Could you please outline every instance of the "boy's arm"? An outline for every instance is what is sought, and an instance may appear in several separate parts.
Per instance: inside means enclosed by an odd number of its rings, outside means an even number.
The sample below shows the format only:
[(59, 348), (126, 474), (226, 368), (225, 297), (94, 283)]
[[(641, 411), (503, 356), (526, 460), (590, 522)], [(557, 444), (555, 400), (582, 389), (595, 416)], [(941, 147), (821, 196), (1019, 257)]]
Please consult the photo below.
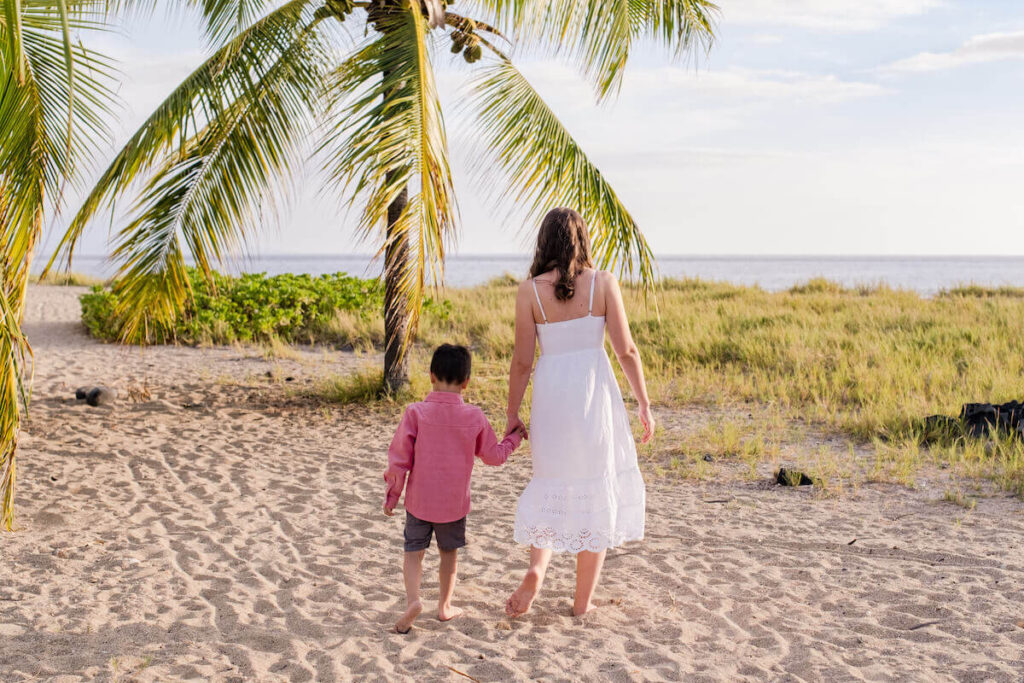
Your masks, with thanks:
[(386, 510), (393, 510), (396, 506), (404, 488), (407, 475), (412, 468), (414, 456), (414, 447), (417, 429), (415, 414), (411, 409), (407, 408), (399, 425), (388, 451), (388, 466), (384, 476), (387, 486), (384, 506)]
[(476, 454), (486, 465), (498, 466), (504, 464), (509, 456), (521, 443), (522, 435), (518, 430), (512, 432), (499, 442), (491, 425), (481, 410), (479, 416), (481, 424), (476, 443)]

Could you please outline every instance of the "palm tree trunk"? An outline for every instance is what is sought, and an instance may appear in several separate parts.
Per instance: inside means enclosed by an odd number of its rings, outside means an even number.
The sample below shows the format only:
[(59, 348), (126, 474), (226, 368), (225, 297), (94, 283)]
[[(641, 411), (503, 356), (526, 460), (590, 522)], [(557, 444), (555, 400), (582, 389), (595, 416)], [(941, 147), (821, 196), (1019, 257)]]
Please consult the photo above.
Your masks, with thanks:
[(410, 258), (409, 237), (407, 233), (396, 234), (395, 226), (406, 206), (408, 199), (408, 191), (405, 187), (388, 207), (385, 255), (385, 286), (384, 309), (385, 338), (384, 377), (384, 390), (390, 393), (396, 392), (408, 383), (408, 359), (404, 347), (409, 321), (408, 315), (409, 304), (406, 294), (402, 292), (399, 283), (408, 273), (411, 265)]
[[(408, 361), (405, 345), (409, 322), (409, 300), (401, 285), (411, 269), (409, 236), (407, 232), (400, 232), (395, 228), (408, 202), (408, 188), (404, 187), (388, 207), (385, 237), (385, 266), (384, 270), (385, 286), (384, 306), (385, 348), (383, 386), (385, 392), (394, 393), (407, 385), (409, 380)], [(370, 20), (377, 30), (388, 30), (381, 23), (380, 18), (390, 12), (398, 11), (400, 4), (394, 0), (382, 0), (369, 6)], [(386, 182), (390, 185), (396, 171), (389, 171), (386, 175)], [(385, 104), (395, 94), (388, 90), (384, 95)], [(390, 72), (385, 70), (381, 77), (387, 82)]]

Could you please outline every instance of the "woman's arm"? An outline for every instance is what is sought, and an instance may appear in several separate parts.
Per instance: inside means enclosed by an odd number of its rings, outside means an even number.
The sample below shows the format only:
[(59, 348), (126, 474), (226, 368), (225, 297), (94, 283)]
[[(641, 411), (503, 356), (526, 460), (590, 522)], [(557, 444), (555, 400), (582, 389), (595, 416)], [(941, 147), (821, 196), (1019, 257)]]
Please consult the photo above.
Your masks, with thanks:
[(642, 439), (643, 444), (648, 442), (653, 434), (654, 420), (650, 407), (640, 354), (633, 340), (626, 315), (618, 282), (611, 274), (601, 273), (605, 285), (606, 319), (611, 344), (629, 384), (632, 392), (639, 405), (639, 416), (645, 430)]
[(529, 281), (524, 281), (520, 286), (517, 294), (515, 312), (515, 337), (513, 354), (509, 374), (509, 392), (507, 409), (508, 425), (506, 429), (506, 435), (521, 425), (525, 427), (518, 415), (532, 371), (536, 346), (536, 324), (533, 317), (532, 302), (533, 290)]

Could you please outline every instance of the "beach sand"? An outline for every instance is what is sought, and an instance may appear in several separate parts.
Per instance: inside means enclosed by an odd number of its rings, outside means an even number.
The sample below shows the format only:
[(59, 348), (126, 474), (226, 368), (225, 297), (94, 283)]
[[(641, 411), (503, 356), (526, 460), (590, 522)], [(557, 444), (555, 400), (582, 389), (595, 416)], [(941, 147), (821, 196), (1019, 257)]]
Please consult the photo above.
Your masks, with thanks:
[[(1000, 494), (982, 497), (973, 511), (941, 501), (942, 484), (914, 489), (869, 483), (836, 498), (766, 483), (725, 476), (708, 484), (657, 477), (648, 464), (648, 538), (609, 553), (595, 611), (579, 619), (569, 616), (573, 576), (572, 556), (558, 556), (531, 614), (509, 621), (501, 609), (526, 564), (527, 552), (510, 541), (516, 497), (530, 476), (528, 453), (517, 453), (504, 468), (476, 467), (468, 547), (461, 556), (456, 601), (468, 614), (444, 625), (431, 615), (437, 591), (435, 550), (426, 555), (425, 612), (409, 636), (389, 631), (404, 603), (400, 569), (402, 517), (381, 514), (386, 447), (398, 418), (389, 412), (317, 404), (296, 391), (326, 372), (344, 372), (373, 360), (350, 354), (304, 350), (287, 359), (266, 359), (256, 350), (163, 347), (141, 350), (93, 342), (80, 326), (76, 288), (32, 287), (26, 327), (36, 358), (35, 390), (18, 460), (17, 532), (0, 536), (0, 680), (439, 680), (780, 680), (787, 681), (904, 680), (1023, 681), (1024, 677), (1024, 501)], [(73, 400), (76, 386), (110, 385), (121, 393), (114, 407), (92, 408)], [(664, 415), (669, 430), (685, 430), (686, 418)]]

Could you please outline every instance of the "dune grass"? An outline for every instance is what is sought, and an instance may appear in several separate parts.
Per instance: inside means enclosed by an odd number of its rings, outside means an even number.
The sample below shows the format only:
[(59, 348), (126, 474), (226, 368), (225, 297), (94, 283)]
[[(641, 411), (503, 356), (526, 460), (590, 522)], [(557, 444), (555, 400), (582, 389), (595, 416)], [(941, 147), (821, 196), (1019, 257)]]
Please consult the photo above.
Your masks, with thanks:
[[(632, 330), (643, 356), (652, 401), (663, 407), (750, 408), (762, 421), (789, 426), (753, 429), (749, 434), (729, 423), (717, 424), (664, 450), (669, 468), (698, 478), (708, 465), (703, 456), (737, 458), (755, 472), (756, 463), (778, 458), (781, 434), (798, 421), (845, 436), (851, 444), (867, 444), (875, 455), (863, 474), (866, 480), (912, 484), (916, 473), (926, 466), (952, 467), (958, 475), (990, 479), (1000, 488), (1024, 494), (1024, 449), (1019, 442), (1004, 439), (989, 443), (957, 439), (924, 447), (921, 418), (934, 414), (957, 415), (964, 402), (984, 401), (1001, 402), (1021, 397), (1024, 374), (1024, 299), (1012, 288), (961, 287), (930, 298), (880, 285), (847, 288), (820, 278), (777, 293), (750, 287), (688, 279), (664, 281), (657, 310), (634, 291), (625, 292)], [(507, 387), (507, 364), (512, 350), (514, 281), (501, 278), (486, 285), (447, 292), (451, 310), (445, 317), (427, 316), (423, 321), (413, 359), (423, 375), (430, 349), (443, 342), (466, 343), (474, 352), (474, 377), (466, 397), (502, 415)], [(352, 345), (375, 346), (383, 332), (381, 320), (361, 321), (363, 339), (350, 339)], [(846, 476), (820, 457), (816, 474), (837, 483)], [(372, 396), (349, 384), (347, 392), (368, 401)]]
[(58, 272), (51, 272), (44, 278), (37, 275), (30, 276), (30, 282), (33, 284), (57, 286), (85, 286), (92, 287), (102, 285), (105, 281), (104, 279), (80, 273), (70, 272), (66, 273)]
[(988, 287), (972, 284), (961, 285), (947, 290), (940, 291), (940, 297), (981, 297), (985, 298), (994, 297), (1007, 297), (1024, 298), (1024, 287), (1005, 286), (995, 287)]
[[(878, 287), (846, 289), (822, 280), (784, 292), (770, 293), (757, 288), (692, 280), (665, 281), (656, 310), (633, 292), (626, 292), (633, 334), (642, 353), (652, 400), (663, 405), (731, 405), (746, 403), (774, 406), (789, 415), (819, 422), (861, 439), (913, 435), (922, 417), (937, 413), (956, 415), (962, 403), (972, 401), (1003, 401), (1020, 397), (1024, 366), (1024, 299), (994, 294), (947, 295), (929, 299), (910, 292)], [(448, 292), (452, 311), (444, 320), (428, 316), (420, 329), (418, 355), (445, 341), (465, 343), (473, 349), (480, 393), (503, 392), (507, 362), (512, 350), (514, 284), (501, 283)]]

